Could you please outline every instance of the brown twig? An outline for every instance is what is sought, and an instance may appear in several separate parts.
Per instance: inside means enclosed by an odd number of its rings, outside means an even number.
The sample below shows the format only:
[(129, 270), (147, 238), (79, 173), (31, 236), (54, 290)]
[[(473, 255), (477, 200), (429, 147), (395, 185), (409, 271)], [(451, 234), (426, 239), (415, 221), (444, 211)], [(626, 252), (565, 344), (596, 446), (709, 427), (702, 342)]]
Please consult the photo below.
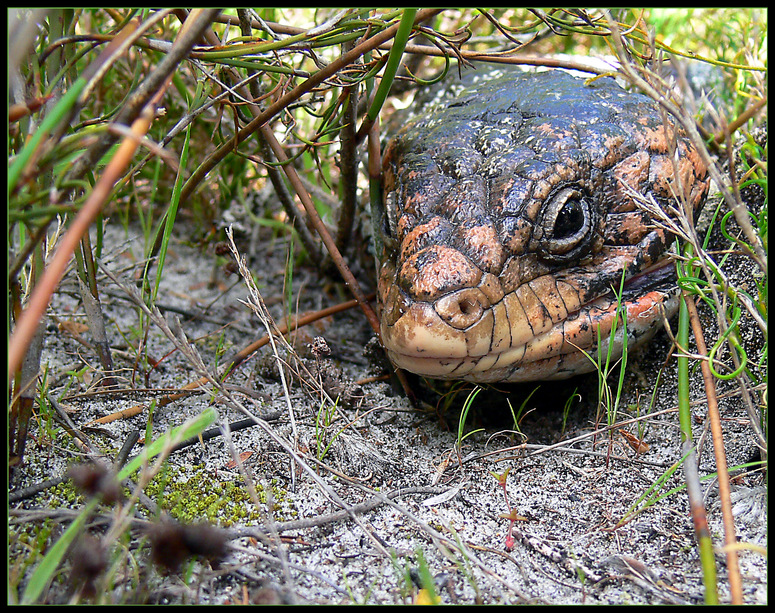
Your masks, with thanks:
[[(335, 243), (339, 251), (344, 251), (347, 247), (351, 237), (357, 203), (358, 152), (357, 148), (355, 127), (358, 102), (358, 87), (353, 86), (343, 89), (341, 95), (346, 98), (343, 119), (343, 124), (340, 136), (340, 188), (341, 206), (339, 218), (337, 224), (337, 234)], [(350, 47), (344, 47), (344, 52), (348, 51)]]
[(308, 192), (302, 183), (294, 167), (287, 163), (288, 159), (282, 147), (275, 137), (272, 129), (267, 125), (263, 125), (260, 129), (261, 134), (271, 148), (273, 153), (280, 163), (288, 179), (302, 203), (313, 226), (326, 247), (336, 266), (367, 318), (375, 333), (379, 335), (379, 321), (374, 311), (371, 307), (357, 280), (352, 273), (341, 255), (333, 239), (321, 219)]
[(724, 129), (720, 130), (713, 138), (713, 144), (719, 145), (726, 141), (729, 135), (733, 133), (758, 114), (763, 109), (767, 106), (767, 97), (765, 96), (753, 104), (744, 111)]
[[(358, 300), (352, 300), (301, 317), (289, 323), (278, 327), (278, 332), (283, 335), (318, 320), (354, 307), (358, 304)], [(232, 372), (243, 362), (261, 348), (269, 343), (269, 336), (265, 335), (241, 350), (224, 363), (221, 369), (221, 374)], [(160, 398), (156, 406), (165, 406), (199, 389), (210, 380), (206, 377), (202, 377), (183, 386), (179, 389)], [(121, 412), (119, 416), (108, 420), (111, 416), (106, 416), (91, 423), (104, 423), (125, 416), (133, 416), (145, 410), (145, 405), (137, 405)], [(118, 285), (124, 289), (132, 300), (136, 299), (134, 293), (123, 287), (111, 272), (102, 267), (106, 275)], [(374, 300), (374, 295), (367, 296), (367, 300)]]
[[(51, 297), (63, 276), (71, 256), (80, 243), (82, 237), (89, 229), (108, 197), (115, 182), (119, 180), (137, 147), (137, 140), (127, 138), (109, 163), (78, 215), (73, 221), (63, 238), (55, 255), (32, 294), (28, 305), (17, 322), (9, 344), (9, 379), (19, 366), (37, 326), (44, 314)], [(143, 114), (133, 125), (133, 132), (139, 135), (147, 131), (153, 119), (154, 109), (148, 107)]]
[[(702, 359), (700, 363), (707, 401), (707, 411), (713, 443), (719, 492), (725, 536), (727, 569), (732, 604), (743, 604), (742, 593), (742, 586), (737, 551), (733, 546), (737, 541), (730, 493), (731, 493), (725, 453), (723, 436), (714, 379), (707, 361)], [(684, 300), (688, 310), (690, 323), (697, 347), (698, 353), (703, 356), (708, 355), (703, 332), (695, 302), (686, 291), (682, 290)]]
[[(198, 43), (203, 29), (207, 27), (220, 10), (214, 9), (197, 9), (191, 15), (196, 19), (189, 21), (195, 28), (185, 27), (181, 29), (169, 52), (159, 62), (154, 69), (130, 95), (115, 117), (114, 123), (122, 125), (131, 125), (173, 72), (177, 69), (182, 59), (189, 56), (194, 45)], [(67, 177), (68, 180), (78, 179), (86, 172), (91, 170), (117, 139), (115, 134), (108, 131), (74, 163)]]
[[(155, 116), (156, 105), (160, 102), (172, 79), (172, 71), (177, 64), (188, 52), (211, 21), (211, 14), (206, 11), (192, 14), (188, 27), (182, 28), (168, 58), (178, 58), (174, 63), (167, 62), (166, 73), (155, 93), (144, 107), (140, 115), (132, 124), (133, 138), (126, 137), (109, 163), (63, 238), (55, 255), (32, 294), (28, 305), (17, 321), (9, 343), (8, 362), (8, 373), (9, 381), (18, 368), (54, 292), (63, 276), (71, 256), (101, 210), (116, 183), (122, 176), (140, 142), (140, 138), (146, 134)], [(161, 68), (161, 63), (156, 72)]]
[[(327, 515), (319, 515), (307, 518), (276, 523), (275, 526), (278, 532), (283, 532), (299, 530), (322, 526), (349, 519), (353, 513), (362, 515), (383, 505), (387, 500), (406, 495), (437, 495), (442, 494), (452, 488), (438, 486), (403, 487), (383, 494), (376, 495), (362, 503), (350, 506), (347, 510), (338, 511)], [(256, 536), (263, 529), (260, 527), (246, 527), (229, 530), (229, 534), (232, 539)]]
[[(274, 117), (303, 95), (319, 85), (342, 69), (355, 61), (365, 53), (372, 50), (393, 37), (398, 29), (400, 24), (396, 23), (361, 43), (311, 76), (268, 107), (237, 133), (229, 142), (225, 143), (203, 161), (184, 184), (181, 194), (181, 200), (185, 201), (193, 192), (206, 175), (240, 143), (253, 134), (258, 131)], [(414, 23), (419, 23), (438, 13), (440, 9), (425, 9), (418, 12)]]

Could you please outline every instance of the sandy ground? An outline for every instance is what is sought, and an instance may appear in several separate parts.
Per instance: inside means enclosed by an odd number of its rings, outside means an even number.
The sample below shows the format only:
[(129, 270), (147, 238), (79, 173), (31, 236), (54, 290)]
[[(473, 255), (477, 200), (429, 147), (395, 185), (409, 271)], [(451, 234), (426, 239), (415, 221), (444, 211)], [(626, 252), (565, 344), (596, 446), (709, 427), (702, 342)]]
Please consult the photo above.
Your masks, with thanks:
[[(97, 394), (97, 357), (61, 323), (84, 324), (75, 278), (70, 272), (51, 306), (43, 361), (49, 395), (109, 465), (132, 432), (157, 437), (212, 406), (222, 431), (170, 454), (168, 463), (129, 512), (129, 526), (95, 583), (104, 602), (217, 603), (258, 602), (395, 604), (437, 597), (444, 603), (658, 604), (703, 602), (704, 588), (681, 469), (666, 477), (650, 507), (638, 500), (681, 459), (673, 361), (656, 384), (670, 346), (664, 334), (630, 364), (614, 431), (604, 432), (605, 418), (597, 418), (597, 377), (592, 375), (565, 382), (513, 388), (478, 395), (469, 414), (461, 449), (457, 443), (459, 402), (469, 391), (458, 392), (457, 407), (444, 411), (438, 395), (412, 380), (429, 410), (416, 410), (381, 374), (363, 352), (372, 336), (360, 311), (351, 310), (305, 328), (291, 341), (309, 372), (298, 378), (299, 361), (280, 347), (280, 355), (288, 362), (286, 394), (271, 347), (262, 348), (226, 379), (226, 392), (193, 394), (148, 412), (157, 388), (178, 388), (199, 378), (196, 368), (153, 322), (144, 332), (138, 310), (123, 288), (101, 274), (102, 301), (121, 387), (147, 391)], [(249, 292), (236, 275), (226, 276), (215, 256), (174, 240), (157, 302), (172, 330), (182, 330), (211, 373), (232, 354), (263, 335), (263, 326), (243, 303)], [(65, 474), (69, 466), (88, 457), (50, 409), (37, 413), (24, 466), (13, 472), (8, 553), (22, 590), (39, 559), (26, 544), (35, 539), (50, 546), (85, 500), (64, 484), (19, 496), (19, 492)], [(733, 495), (745, 603), (767, 603), (767, 560), (755, 547), (766, 547), (766, 496), (761, 473), (734, 470)], [(185, 523), (218, 525), (225, 547), (216, 563), (198, 560), (170, 573), (153, 562), (154, 526), (170, 515)], [(236, 236), (271, 313), (282, 322), (281, 294), (287, 244), (264, 233), (241, 233), (236, 225)], [(758, 457), (747, 415), (733, 385), (720, 385), (726, 457), (731, 468)], [(307, 313), (350, 298), (308, 264), (296, 266), (293, 281), (294, 308)], [(143, 242), (135, 232), (114, 229), (109, 232), (104, 267), (135, 292)], [(702, 482), (716, 554), (720, 600), (729, 599), (717, 481), (709, 476)], [(693, 374), (694, 426), (701, 475), (710, 476), (715, 467), (699, 370)], [(69, 555), (45, 596), (46, 602), (69, 602), (78, 586), (77, 556)], [(118, 506), (102, 505), (88, 531), (102, 540), (118, 519)], [(142, 339), (157, 366), (135, 368), (135, 348)], [(94, 420), (138, 406), (143, 409), (134, 416), (98, 424)], [(325, 338), (331, 354), (318, 356), (308, 348), (315, 336)], [(619, 431), (624, 429), (649, 447), (638, 452)], [(318, 379), (338, 404), (333, 406), (310, 381)], [(256, 415), (262, 425), (239, 429), (239, 422)], [(582, 398), (563, 409), (575, 391)], [(617, 527), (634, 507), (641, 511)], [(509, 405), (520, 418), (516, 428)], [(129, 456), (143, 451), (139, 442)]]

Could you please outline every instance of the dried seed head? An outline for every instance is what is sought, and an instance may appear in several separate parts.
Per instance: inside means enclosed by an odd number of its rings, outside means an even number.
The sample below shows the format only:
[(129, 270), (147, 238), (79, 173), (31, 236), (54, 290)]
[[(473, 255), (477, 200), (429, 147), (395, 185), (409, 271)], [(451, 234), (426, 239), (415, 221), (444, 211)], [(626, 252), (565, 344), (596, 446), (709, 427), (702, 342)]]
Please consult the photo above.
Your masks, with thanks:
[(214, 249), (215, 255), (222, 256), (230, 254), (230, 248), (227, 242), (222, 241), (215, 244)]
[(221, 558), (225, 555), (226, 535), (222, 530), (207, 524), (186, 525), (168, 521), (161, 521), (147, 530), (152, 549), (152, 555), (154, 562), (170, 571), (176, 571), (187, 557), (196, 555), (206, 558), (214, 565), (218, 564)]
[(70, 578), (71, 582), (76, 588), (80, 588), (83, 596), (90, 598), (96, 595), (96, 589), (95, 582), (98, 576), (106, 569), (108, 562), (107, 553), (100, 540), (84, 533), (74, 545), (71, 552), (72, 568)]
[(319, 336), (314, 338), (313, 342), (310, 344), (310, 348), (316, 358), (319, 358), (328, 356), (331, 354), (331, 350), (325, 338)]
[(107, 468), (97, 463), (88, 463), (71, 466), (68, 470), (67, 474), (77, 488), (85, 494), (92, 497), (99, 496), (104, 503), (111, 505), (121, 500), (122, 496), (119, 484), (116, 480), (115, 474)]

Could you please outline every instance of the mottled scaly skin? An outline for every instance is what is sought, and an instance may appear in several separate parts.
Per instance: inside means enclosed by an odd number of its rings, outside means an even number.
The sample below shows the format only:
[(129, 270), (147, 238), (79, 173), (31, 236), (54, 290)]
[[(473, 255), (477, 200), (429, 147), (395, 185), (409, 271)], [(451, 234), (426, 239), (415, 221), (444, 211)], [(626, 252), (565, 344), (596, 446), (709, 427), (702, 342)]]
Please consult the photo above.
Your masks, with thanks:
[[(582, 350), (596, 354), (598, 333), (607, 342), (617, 304), (610, 288), (620, 286), (623, 270), (628, 281), (624, 292), (629, 348), (645, 342), (677, 306), (677, 295), (663, 257), (672, 237), (651, 223), (648, 215), (636, 207), (625, 186), (652, 197), (663, 207), (674, 204), (674, 190), (682, 189), (695, 211), (702, 207), (708, 188), (707, 171), (694, 148), (648, 97), (623, 91), (610, 77), (588, 82), (560, 71), (533, 74), (508, 71), (470, 76), (459, 94), (434, 104), (405, 125), (387, 147), (384, 159), (383, 249), (378, 284), (382, 342), (395, 366), (429, 377), (484, 382), (559, 379), (594, 370)], [(614, 341), (613, 354), (621, 353), (622, 333)]]

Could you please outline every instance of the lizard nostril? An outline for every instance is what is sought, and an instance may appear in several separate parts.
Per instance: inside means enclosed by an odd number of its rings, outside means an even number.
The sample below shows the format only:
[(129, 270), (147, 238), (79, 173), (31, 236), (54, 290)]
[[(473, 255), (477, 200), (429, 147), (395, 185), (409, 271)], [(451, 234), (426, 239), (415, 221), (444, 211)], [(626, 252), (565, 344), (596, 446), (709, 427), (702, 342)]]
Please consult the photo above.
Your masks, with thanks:
[(466, 315), (476, 312), (478, 306), (479, 307), (478, 303), (474, 304), (470, 299), (466, 298), (459, 302), (459, 307), (461, 314)]
[(434, 307), (440, 318), (456, 329), (465, 329), (476, 323), (481, 319), (486, 308), (490, 306), (489, 300), (478, 288), (460, 290), (439, 299), (434, 305)]

